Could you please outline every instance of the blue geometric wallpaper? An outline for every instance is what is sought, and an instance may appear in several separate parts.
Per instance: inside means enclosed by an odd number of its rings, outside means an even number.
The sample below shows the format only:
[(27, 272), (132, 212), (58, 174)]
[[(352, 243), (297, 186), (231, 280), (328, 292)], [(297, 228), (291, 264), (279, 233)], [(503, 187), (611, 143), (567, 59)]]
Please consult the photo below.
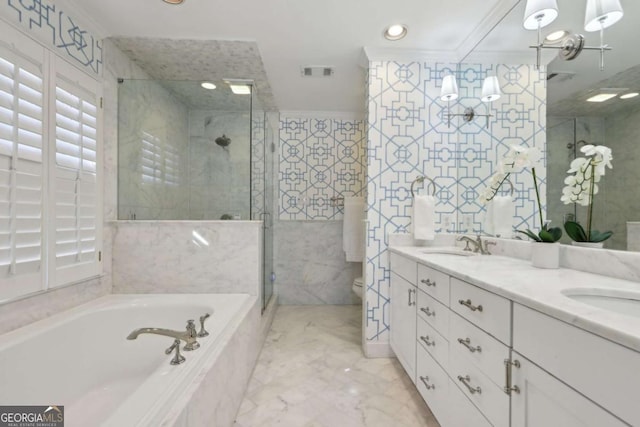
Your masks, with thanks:
[(281, 117), (280, 125), (279, 204), (279, 220), (342, 220), (343, 207), (331, 204), (331, 197), (362, 195), (365, 179), (364, 120), (352, 120), (313, 118)]
[[(369, 222), (366, 253), (366, 336), (369, 341), (388, 342), (389, 318), (389, 288), (388, 233), (411, 231), (411, 196), (409, 191), (411, 183), (417, 176), (426, 175), (436, 182), (436, 232), (476, 233), (481, 231), (484, 207), (477, 202), (478, 194), (487, 184), (497, 160), (506, 154), (510, 145), (538, 146), (545, 153), (546, 73), (529, 65), (499, 65), (377, 61), (369, 63), (367, 95), (367, 218)], [(535, 228), (535, 197), (530, 170), (510, 177), (515, 188), (516, 228)], [(452, 117), (450, 127), (447, 122), (447, 103), (439, 100), (442, 78), (449, 73), (456, 75), (460, 97), (449, 106), (451, 114), (461, 114), (468, 107), (472, 107), (477, 115), (490, 115), (488, 128), (486, 117), (478, 117), (467, 123), (460, 116)], [(502, 88), (503, 96), (490, 105), (480, 100), (483, 80), (489, 75), (497, 75)], [(543, 164), (535, 169), (541, 180), (541, 199), (545, 201), (546, 169)], [(425, 191), (421, 185), (415, 187)]]
[(50, 1), (44, 0), (9, 0), (0, 3), (0, 16), (6, 17), (9, 22), (19, 25), (23, 30), (49, 47), (62, 57), (77, 65), (91, 74), (100, 75), (102, 71), (102, 42), (96, 38), (85, 29), (81, 28), (73, 18)]

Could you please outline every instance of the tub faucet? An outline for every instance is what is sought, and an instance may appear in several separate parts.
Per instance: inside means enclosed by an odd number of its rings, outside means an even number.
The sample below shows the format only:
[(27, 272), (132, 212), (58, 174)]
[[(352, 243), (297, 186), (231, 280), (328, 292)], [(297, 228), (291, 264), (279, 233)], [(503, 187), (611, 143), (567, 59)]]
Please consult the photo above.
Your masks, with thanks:
[(197, 341), (197, 334), (194, 320), (188, 320), (186, 328), (184, 332), (160, 328), (140, 328), (133, 331), (127, 336), (127, 340), (132, 340), (137, 339), (140, 334), (152, 334), (166, 336), (185, 341), (184, 351), (191, 351), (199, 348), (201, 346)]

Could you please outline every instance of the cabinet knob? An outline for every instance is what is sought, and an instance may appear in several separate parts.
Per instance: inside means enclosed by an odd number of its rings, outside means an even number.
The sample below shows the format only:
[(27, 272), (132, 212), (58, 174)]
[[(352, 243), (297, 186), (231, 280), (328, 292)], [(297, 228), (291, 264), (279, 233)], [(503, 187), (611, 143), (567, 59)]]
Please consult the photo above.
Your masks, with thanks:
[(464, 300), (460, 299), (458, 302), (462, 305), (465, 306), (470, 309), (470, 310), (475, 312), (476, 311), (482, 312), (484, 310), (483, 309), (482, 305), (473, 306), (471, 299)]
[(429, 341), (429, 336), (420, 336), (420, 338), (426, 345), (430, 347), (431, 346), (435, 346), (435, 341)]

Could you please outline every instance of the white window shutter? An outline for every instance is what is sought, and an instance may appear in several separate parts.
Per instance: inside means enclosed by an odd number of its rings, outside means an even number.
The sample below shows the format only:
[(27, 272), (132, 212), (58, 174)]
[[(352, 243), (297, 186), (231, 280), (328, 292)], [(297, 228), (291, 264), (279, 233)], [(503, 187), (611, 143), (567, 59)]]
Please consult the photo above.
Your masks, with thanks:
[(52, 172), (54, 189), (52, 193), (55, 214), (53, 227), (55, 280), (50, 286), (56, 286), (88, 278), (100, 273), (99, 252), (101, 248), (101, 224), (100, 205), (101, 189), (98, 172), (100, 167), (98, 163), (100, 125), (100, 90), (97, 82), (83, 73), (61, 60), (56, 61), (55, 99), (55, 160)]
[[(43, 214), (44, 200), (43, 179), (44, 175), (43, 152), (45, 129), (44, 107), (45, 101), (43, 75), (44, 50), (36, 46), (29, 40), (19, 39), (19, 35), (11, 35), (16, 40), (11, 40), (8, 33), (7, 38), (0, 46), (0, 301), (42, 289), (44, 268), (43, 261)], [(9, 46), (9, 41), (24, 46), (22, 56)], [(25, 58), (27, 52), (35, 57)]]

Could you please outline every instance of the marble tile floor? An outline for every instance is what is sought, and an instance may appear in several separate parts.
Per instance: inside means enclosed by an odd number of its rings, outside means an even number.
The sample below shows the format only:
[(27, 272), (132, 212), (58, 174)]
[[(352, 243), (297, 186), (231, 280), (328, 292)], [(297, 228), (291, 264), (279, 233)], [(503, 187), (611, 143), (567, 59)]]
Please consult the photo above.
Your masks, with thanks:
[(236, 419), (235, 427), (406, 427), (439, 427), (437, 422), (396, 359), (366, 359), (361, 351), (361, 307), (357, 305), (279, 306)]

